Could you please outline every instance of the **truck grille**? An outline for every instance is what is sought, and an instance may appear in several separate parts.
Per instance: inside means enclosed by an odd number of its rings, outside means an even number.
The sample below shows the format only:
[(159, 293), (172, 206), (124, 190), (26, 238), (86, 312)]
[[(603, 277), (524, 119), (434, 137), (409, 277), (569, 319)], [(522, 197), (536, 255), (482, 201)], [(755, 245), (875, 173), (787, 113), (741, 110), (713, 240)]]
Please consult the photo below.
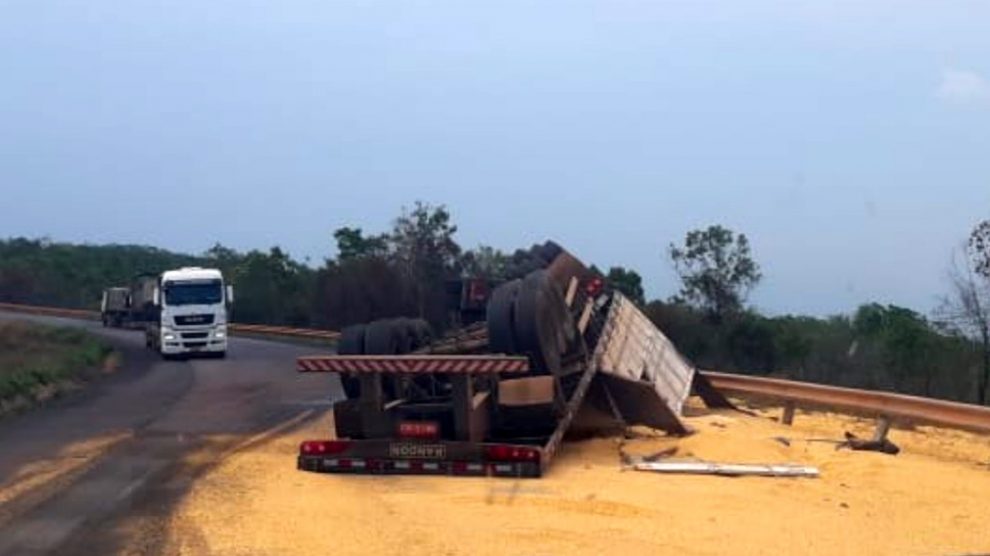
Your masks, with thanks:
[(214, 321), (214, 314), (199, 314), (197, 315), (189, 315), (175, 316), (174, 318), (176, 326), (197, 325), (211, 325)]
[(181, 334), (183, 339), (203, 339), (207, 338), (208, 334), (207, 332), (185, 332)]

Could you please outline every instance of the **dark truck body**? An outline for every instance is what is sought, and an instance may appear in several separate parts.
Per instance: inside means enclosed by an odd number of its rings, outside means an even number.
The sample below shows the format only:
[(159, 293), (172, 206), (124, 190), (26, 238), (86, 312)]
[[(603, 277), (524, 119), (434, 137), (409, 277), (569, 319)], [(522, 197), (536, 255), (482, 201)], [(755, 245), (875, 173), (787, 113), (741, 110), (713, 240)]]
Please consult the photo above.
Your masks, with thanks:
[(128, 319), (130, 303), (129, 288), (119, 287), (111, 287), (104, 290), (102, 295), (101, 304), (101, 319), (103, 326), (121, 327)]
[(136, 276), (132, 281), (129, 287), (130, 303), (128, 318), (130, 322), (140, 326), (146, 326), (158, 319), (158, 309), (155, 298), (155, 291), (158, 286), (159, 278), (157, 274), (144, 273)]
[[(299, 371), (340, 373), (353, 397), (334, 403), (335, 438), (302, 442), (297, 468), (314, 472), (539, 477), (547, 470), (565, 435), (641, 423), (679, 435), (690, 432), (680, 418), (682, 406), (699, 374), (676, 351), (670, 343), (630, 301), (606, 287), (602, 279), (560, 248), (542, 248), (550, 253), (544, 266), (521, 280), (504, 284), (493, 290), (484, 322), (473, 324), (448, 337), (408, 353), (326, 355), (298, 358)], [(382, 326), (369, 324), (366, 347), (379, 345), (372, 337)]]

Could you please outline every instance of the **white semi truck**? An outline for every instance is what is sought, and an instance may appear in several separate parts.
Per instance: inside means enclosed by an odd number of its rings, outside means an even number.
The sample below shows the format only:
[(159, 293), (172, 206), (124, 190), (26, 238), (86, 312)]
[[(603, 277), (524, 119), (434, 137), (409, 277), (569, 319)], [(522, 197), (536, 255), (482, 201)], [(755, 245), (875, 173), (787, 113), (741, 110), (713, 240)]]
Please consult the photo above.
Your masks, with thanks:
[(151, 283), (147, 280), (138, 283), (139, 289), (150, 290), (150, 302), (144, 316), (146, 345), (168, 358), (189, 354), (201, 354), (222, 357), (226, 355), (228, 340), (228, 310), (233, 300), (233, 288), (225, 283), (220, 270), (195, 267), (188, 267), (164, 272)]

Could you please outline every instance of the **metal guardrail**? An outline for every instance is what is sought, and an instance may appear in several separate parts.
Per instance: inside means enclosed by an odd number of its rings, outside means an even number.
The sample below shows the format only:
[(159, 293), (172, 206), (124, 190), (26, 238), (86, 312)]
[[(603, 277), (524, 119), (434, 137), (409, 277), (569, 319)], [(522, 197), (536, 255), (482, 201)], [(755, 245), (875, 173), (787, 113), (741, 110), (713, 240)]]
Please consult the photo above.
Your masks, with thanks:
[[(795, 381), (708, 371), (701, 371), (719, 391), (731, 394), (772, 398), (790, 403), (822, 406), (882, 417), (897, 418), (935, 424), (983, 433), (990, 433), (990, 408), (974, 405), (886, 392), (847, 388)], [(333, 331), (232, 323), (230, 327), (233, 332), (329, 340), (335, 340), (340, 334)], [(92, 311), (0, 303), (0, 310), (25, 313), (94, 320), (99, 319), (99, 312)], [(450, 342), (455, 343), (466, 340), (476, 343), (486, 341), (476, 333)]]
[(298, 328), (248, 324), (236, 323), (229, 323), (228, 327), (232, 332), (265, 335), (271, 335), (302, 338), (318, 339), (332, 341), (339, 338), (340, 333), (334, 331), (314, 329), (302, 329)]
[(981, 406), (887, 392), (856, 389), (761, 377), (731, 374), (711, 371), (702, 371), (715, 387), (724, 393), (767, 397), (794, 403), (816, 405), (884, 417), (931, 423), (983, 433), (990, 433), (990, 407)]
[[(334, 331), (323, 330), (236, 323), (229, 323), (228, 328), (234, 333), (259, 334), (325, 340), (329, 341), (336, 340), (340, 334)], [(96, 311), (47, 307), (5, 303), (0, 303), (0, 310), (20, 313), (89, 320), (100, 320), (100, 313)]]
[(0, 310), (30, 314), (35, 314), (69, 318), (73, 318), (89, 320), (99, 320), (100, 316), (99, 312), (86, 310), (69, 309), (27, 305), (7, 303), (0, 303)]

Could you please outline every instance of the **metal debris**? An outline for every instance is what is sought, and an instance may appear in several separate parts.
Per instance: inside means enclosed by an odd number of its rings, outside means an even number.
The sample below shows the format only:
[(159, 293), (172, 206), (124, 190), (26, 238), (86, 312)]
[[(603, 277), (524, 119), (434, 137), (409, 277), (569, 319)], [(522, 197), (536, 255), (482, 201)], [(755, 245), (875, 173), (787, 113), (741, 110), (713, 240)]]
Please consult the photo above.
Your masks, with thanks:
[(663, 461), (661, 462), (645, 462), (637, 463), (632, 466), (636, 471), (648, 471), (662, 473), (674, 473), (731, 476), (796, 477), (806, 477), (815, 478), (819, 476), (818, 467), (788, 464), (746, 464), (720, 463), (701, 461)]

